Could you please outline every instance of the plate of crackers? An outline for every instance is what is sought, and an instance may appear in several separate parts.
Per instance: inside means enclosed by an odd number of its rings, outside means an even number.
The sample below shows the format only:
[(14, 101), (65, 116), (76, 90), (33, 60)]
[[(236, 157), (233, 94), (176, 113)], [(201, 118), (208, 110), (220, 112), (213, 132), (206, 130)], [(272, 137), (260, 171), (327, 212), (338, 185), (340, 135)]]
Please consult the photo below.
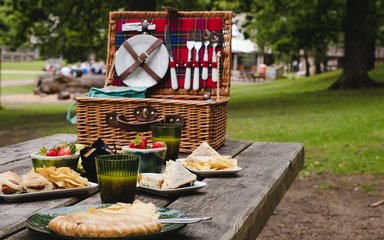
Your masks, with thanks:
[(175, 161), (179, 162), (189, 170), (194, 173), (198, 175), (207, 177), (212, 176), (219, 176), (234, 175), (243, 169), (238, 166), (238, 160), (229, 156), (222, 156), (210, 146), (207, 142), (204, 142), (186, 158), (180, 158)]
[(29, 230), (37, 234), (44, 239), (88, 239), (111, 240), (144, 239), (157, 237), (155, 239), (166, 239), (166, 235), (178, 231), (187, 225), (184, 223), (161, 223), (161, 219), (172, 218), (184, 218), (185, 214), (174, 209), (160, 207), (156, 207), (153, 203), (146, 203), (136, 200), (132, 204), (128, 203), (105, 204), (85, 205), (78, 205), (66, 207), (43, 210), (29, 217), (26, 221), (26, 225)]
[(90, 182), (75, 171), (67, 167), (61, 167), (57, 168), (52, 166), (53, 167), (47, 167), (37, 168), (35, 172), (32, 170), (21, 177), (17, 174), (9, 171), (0, 174), (0, 197), (11, 202), (24, 201), (36, 199), (42, 199), (54, 197), (67, 197), (68, 195), (79, 194), (89, 192), (98, 188), (98, 184)]

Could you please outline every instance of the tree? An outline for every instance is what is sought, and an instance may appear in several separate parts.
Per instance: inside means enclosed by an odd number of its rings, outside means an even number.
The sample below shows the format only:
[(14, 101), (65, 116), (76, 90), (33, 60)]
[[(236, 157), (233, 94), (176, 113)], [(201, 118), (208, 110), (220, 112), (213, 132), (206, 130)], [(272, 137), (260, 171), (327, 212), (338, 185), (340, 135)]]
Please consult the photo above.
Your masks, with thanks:
[(319, 73), (319, 66), (324, 60), (329, 43), (337, 41), (339, 33), (341, 29), (339, 23), (341, 18), (340, 1), (327, 0), (317, 1), (289, 0), (267, 0), (262, 2), (255, 2), (252, 6), (247, 28), (262, 50), (265, 47), (272, 47), (276, 55), (286, 56), (285, 59), (291, 59), (291, 56), (298, 55), (299, 51), (303, 49), (307, 70), (306, 75), (309, 75), (309, 66), (308, 55), (315, 55), (315, 64)]
[(374, 87), (383, 86), (383, 84), (373, 81), (368, 75), (368, 50), (369, 42), (372, 32), (370, 19), (367, 15), (373, 1), (367, 0), (347, 0), (346, 5), (346, 23), (344, 28), (345, 42), (344, 50), (345, 50), (342, 76), (330, 87), (334, 89), (343, 88), (353, 88)]
[(38, 47), (42, 56), (47, 57), (62, 57), (70, 62), (82, 61), (87, 60), (91, 53), (96, 54), (96, 58), (105, 60), (108, 35), (108, 15), (109, 11), (128, 10), (140, 10), (145, 11), (162, 10), (161, 6), (165, 5), (178, 7), (182, 10), (204, 10), (211, 9), (213, 5), (209, 0), (186, 1), (156, 0), (125, 1), (117, 0), (89, 0), (85, 1), (69, 0), (0, 0), (0, 44), (7, 45), (16, 48), (22, 45), (30, 45), (29, 40), (31, 36), (37, 37), (38, 41), (33, 47)]

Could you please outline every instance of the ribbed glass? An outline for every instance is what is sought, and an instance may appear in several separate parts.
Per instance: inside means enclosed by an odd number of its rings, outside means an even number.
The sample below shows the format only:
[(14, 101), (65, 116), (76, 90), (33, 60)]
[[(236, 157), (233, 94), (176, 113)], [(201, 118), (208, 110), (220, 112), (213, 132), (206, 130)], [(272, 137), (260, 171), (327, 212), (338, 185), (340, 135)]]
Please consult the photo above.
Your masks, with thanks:
[(138, 170), (140, 161), (140, 157), (133, 155), (102, 155), (96, 157), (96, 168), (101, 198), (102, 203), (108, 203), (125, 202), (130, 203), (134, 201), (135, 197)]
[(181, 125), (177, 124), (154, 124), (156, 125), (151, 125), (153, 142), (154, 141), (160, 141), (165, 142), (165, 143), (167, 147), (167, 153), (165, 157), (166, 161), (170, 159), (175, 160), (178, 158), (180, 142), (182, 132), (182, 128)]

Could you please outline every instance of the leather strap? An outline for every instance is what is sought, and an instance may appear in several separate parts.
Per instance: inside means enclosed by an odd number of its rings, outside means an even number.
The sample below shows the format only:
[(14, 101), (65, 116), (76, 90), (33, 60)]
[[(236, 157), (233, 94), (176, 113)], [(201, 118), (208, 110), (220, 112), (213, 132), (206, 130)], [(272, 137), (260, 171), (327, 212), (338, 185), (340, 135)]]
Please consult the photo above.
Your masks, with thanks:
[(139, 56), (132, 47), (127, 41), (124, 41), (123, 45), (124, 47), (128, 52), (135, 60), (136, 61), (121, 74), (120, 73), (119, 78), (122, 82), (124, 80), (138, 68), (139, 66), (143, 68), (143, 70), (147, 72), (156, 82), (159, 82), (161, 79), (145, 62), (151, 53), (161, 46), (163, 42), (161, 39), (157, 39), (148, 49)]

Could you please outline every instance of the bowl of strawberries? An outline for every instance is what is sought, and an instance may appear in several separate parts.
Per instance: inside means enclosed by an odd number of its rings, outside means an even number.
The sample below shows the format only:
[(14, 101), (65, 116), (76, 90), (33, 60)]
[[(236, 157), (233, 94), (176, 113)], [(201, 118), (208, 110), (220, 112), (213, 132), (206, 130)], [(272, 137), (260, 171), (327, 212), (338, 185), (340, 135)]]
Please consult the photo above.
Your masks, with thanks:
[(167, 148), (165, 142), (156, 141), (152, 144), (148, 144), (148, 140), (145, 137), (138, 134), (134, 140), (132, 140), (128, 146), (123, 146), (122, 149), (123, 154), (135, 155), (141, 157), (139, 168), (139, 172), (144, 173), (160, 173), (165, 159)]
[(79, 158), (79, 154), (76, 149), (76, 144), (71, 144), (65, 143), (49, 148), (42, 146), (39, 151), (31, 154), (32, 161), (34, 169), (41, 167), (48, 167), (52, 166), (59, 167), (69, 167), (74, 170), (78, 170), (77, 169)]

